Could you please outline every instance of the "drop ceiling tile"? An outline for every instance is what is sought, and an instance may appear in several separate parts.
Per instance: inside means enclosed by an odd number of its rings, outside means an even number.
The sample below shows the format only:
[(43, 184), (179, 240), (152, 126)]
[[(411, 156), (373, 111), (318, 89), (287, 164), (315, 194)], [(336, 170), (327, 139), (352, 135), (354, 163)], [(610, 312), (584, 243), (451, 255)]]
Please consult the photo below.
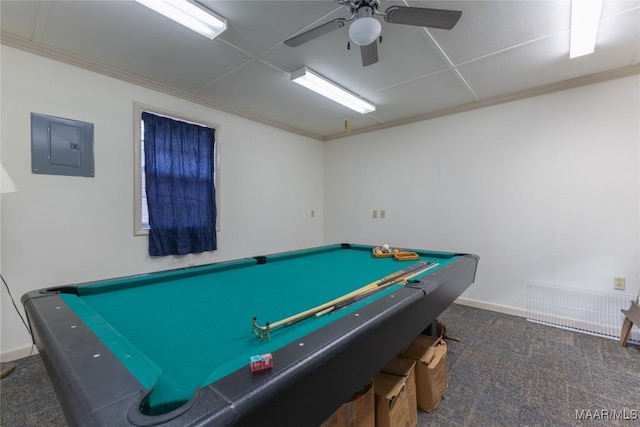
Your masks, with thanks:
[[(636, 56), (640, 51), (640, 2), (635, 2), (639, 5), (634, 8), (624, 10), (617, 13), (603, 16), (600, 25), (594, 55), (598, 57), (600, 61), (623, 66), (632, 64)], [(627, 61), (623, 60), (626, 55)]]
[[(627, 41), (618, 40), (615, 45), (597, 44), (595, 54), (569, 59), (569, 32), (560, 33), (480, 60), (467, 63), (457, 67), (463, 77), (481, 99), (505, 94), (565, 80), (631, 65), (631, 61), (638, 48), (637, 37), (634, 41), (634, 31), (629, 32), (628, 26), (626, 33)], [(621, 20), (603, 22), (602, 37), (606, 37), (609, 31), (618, 31)]]
[(542, 85), (553, 81), (553, 76), (558, 72), (552, 68), (562, 62), (564, 57), (568, 57), (569, 35), (566, 33), (558, 36), (552, 37), (478, 60), (457, 67), (462, 76), (481, 99)]
[(31, 40), (34, 32), (40, 6), (40, 2), (10, 1), (4, 0), (0, 2), (0, 27), (3, 32), (7, 32), (21, 37), (26, 39)]
[(607, 19), (611, 17), (620, 13), (624, 13), (632, 11), (640, 6), (640, 0), (616, 0), (614, 1), (608, 0), (603, 2), (603, 7), (602, 12), (601, 19)]
[(283, 120), (288, 124), (293, 127), (304, 129), (317, 135), (323, 136), (341, 134), (345, 133), (345, 128), (344, 121), (347, 119), (351, 132), (362, 128), (378, 125), (380, 123), (369, 114), (362, 115), (339, 105), (330, 106), (310, 113), (295, 115)]
[(198, 91), (197, 95), (205, 97), (241, 110), (257, 114), (272, 120), (282, 120), (288, 117), (311, 112), (332, 105), (333, 101), (316, 94), (290, 80), (290, 76), (273, 68), (259, 61), (254, 60), (235, 71)]
[[(557, 1), (523, 0), (514, 1), (496, 0), (489, 1), (454, 1), (430, 3), (430, 7), (461, 10), (463, 14), (457, 25), (451, 30), (449, 35), (431, 30), (434, 37), (452, 61), (456, 65), (559, 32), (568, 31), (570, 23), (570, 1), (566, 0)], [(411, 2), (423, 4), (425, 2)]]
[(336, 2), (320, 1), (201, 1), (201, 3), (228, 19), (228, 28), (219, 38), (255, 56), (259, 55), (273, 46), (287, 39), (305, 27), (337, 10), (343, 9)]
[(135, 2), (84, 1), (80, 2), (53, 2), (44, 34), (44, 44), (109, 66), (151, 79), (184, 90), (191, 91), (247, 61), (251, 57), (217, 40), (211, 40)]
[(444, 71), (388, 89), (370, 95), (370, 99), (378, 101), (376, 111), (370, 114), (381, 122), (390, 122), (409, 117), (419, 116), (426, 112), (442, 110), (450, 107), (475, 101), (472, 95), (451, 71)]

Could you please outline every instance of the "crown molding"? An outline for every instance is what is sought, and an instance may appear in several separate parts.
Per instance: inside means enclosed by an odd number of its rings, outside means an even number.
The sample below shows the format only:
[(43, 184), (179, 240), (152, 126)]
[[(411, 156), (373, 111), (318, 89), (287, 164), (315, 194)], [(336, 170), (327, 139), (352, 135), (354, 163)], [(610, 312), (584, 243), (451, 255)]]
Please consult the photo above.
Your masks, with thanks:
[(192, 102), (210, 108), (243, 118), (257, 122), (316, 140), (324, 140), (321, 136), (295, 128), (279, 122), (265, 119), (234, 108), (225, 104), (219, 103), (207, 98), (201, 97), (192, 93), (185, 91), (112, 67), (90, 60), (66, 53), (56, 49), (4, 32), (0, 30), (0, 44), (20, 49), (35, 54), (117, 79)]
[(565, 90), (630, 76), (640, 74), (640, 64), (637, 64), (579, 77), (506, 94), (464, 104), (398, 120), (379, 124), (351, 131), (347, 133), (341, 133), (325, 136), (322, 141), (328, 141), (346, 138), (351, 136), (419, 122), (446, 116), (483, 108)]

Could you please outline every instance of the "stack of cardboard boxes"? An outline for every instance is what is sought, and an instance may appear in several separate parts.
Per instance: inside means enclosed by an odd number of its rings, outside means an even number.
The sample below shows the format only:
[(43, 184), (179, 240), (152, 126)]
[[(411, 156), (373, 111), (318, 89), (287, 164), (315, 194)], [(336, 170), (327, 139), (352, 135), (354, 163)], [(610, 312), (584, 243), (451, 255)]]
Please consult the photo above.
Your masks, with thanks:
[(418, 422), (417, 409), (432, 411), (438, 407), (448, 386), (446, 362), (447, 345), (444, 339), (420, 335), (406, 348), (375, 376), (373, 380), (368, 384), (348, 402), (341, 406), (321, 427), (416, 427)]

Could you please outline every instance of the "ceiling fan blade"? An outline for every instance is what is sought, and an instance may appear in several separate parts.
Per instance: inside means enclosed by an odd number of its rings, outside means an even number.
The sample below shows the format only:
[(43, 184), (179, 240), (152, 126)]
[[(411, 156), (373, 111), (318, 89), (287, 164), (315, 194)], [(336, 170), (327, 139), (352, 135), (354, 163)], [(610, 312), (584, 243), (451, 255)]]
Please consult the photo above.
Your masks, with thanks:
[(284, 41), (284, 44), (291, 47), (296, 47), (298, 46), (342, 27), (346, 24), (348, 20), (344, 18), (338, 18), (334, 20), (321, 25), (296, 36), (290, 38)]
[(363, 66), (367, 66), (378, 62), (377, 39), (369, 45), (364, 46), (360, 46), (361, 57)]
[(454, 27), (462, 15), (461, 11), (412, 7), (394, 6), (390, 6), (385, 12), (384, 18), (386, 22), (398, 24), (410, 25), (450, 30)]

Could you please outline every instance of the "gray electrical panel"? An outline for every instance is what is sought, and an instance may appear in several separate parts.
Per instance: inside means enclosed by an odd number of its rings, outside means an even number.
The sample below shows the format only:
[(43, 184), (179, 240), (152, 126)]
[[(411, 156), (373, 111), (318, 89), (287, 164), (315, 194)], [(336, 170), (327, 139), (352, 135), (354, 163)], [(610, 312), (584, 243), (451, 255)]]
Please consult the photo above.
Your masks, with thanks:
[(91, 177), (95, 175), (94, 167), (93, 124), (74, 120), (34, 113), (31, 113), (31, 138), (32, 172), (38, 174), (62, 175)]

